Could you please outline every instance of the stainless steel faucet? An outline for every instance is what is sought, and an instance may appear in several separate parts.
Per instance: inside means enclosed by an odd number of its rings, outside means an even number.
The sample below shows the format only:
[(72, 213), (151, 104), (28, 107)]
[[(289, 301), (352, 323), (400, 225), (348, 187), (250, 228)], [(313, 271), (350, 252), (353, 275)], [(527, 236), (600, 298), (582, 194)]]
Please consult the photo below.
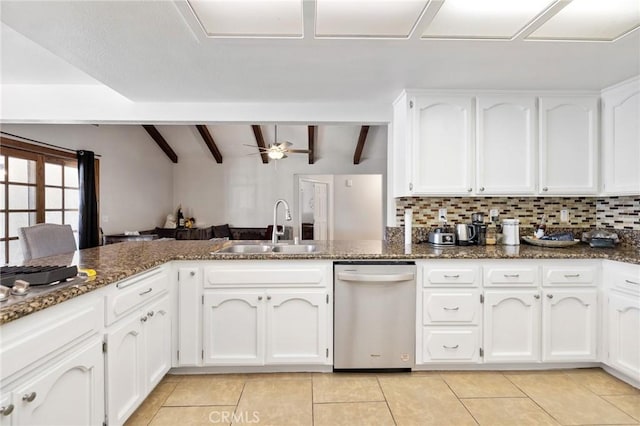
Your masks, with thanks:
[(278, 236), (284, 235), (284, 224), (282, 231), (278, 231), (277, 218), (277, 211), (279, 204), (283, 203), (285, 207), (285, 221), (291, 221), (292, 219), (291, 215), (290, 208), (286, 200), (282, 199), (278, 199), (275, 203), (273, 211), (273, 225), (272, 240), (272, 244), (278, 244)]

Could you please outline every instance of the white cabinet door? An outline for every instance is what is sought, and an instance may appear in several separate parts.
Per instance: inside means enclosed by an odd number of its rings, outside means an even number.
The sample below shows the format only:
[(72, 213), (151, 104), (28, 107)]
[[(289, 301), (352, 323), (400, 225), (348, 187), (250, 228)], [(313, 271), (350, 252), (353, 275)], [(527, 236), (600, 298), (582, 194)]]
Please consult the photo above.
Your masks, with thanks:
[(267, 290), (267, 311), (266, 362), (272, 364), (323, 364), (327, 362), (328, 356), (328, 332), (327, 325), (328, 299), (326, 291), (310, 290)]
[(473, 120), (472, 97), (466, 96), (435, 96), (433, 97), (417, 97), (414, 102), (412, 113), (413, 134), (412, 141), (412, 173), (413, 177), (412, 190), (414, 194), (470, 194), (473, 190), (472, 178), (473, 174)]
[(608, 364), (627, 375), (637, 379), (640, 375), (640, 297), (633, 295), (627, 295), (610, 291), (609, 297), (608, 310), (608, 323), (609, 347)]
[(608, 194), (640, 194), (640, 144), (640, 78), (636, 78), (622, 85), (603, 92), (602, 97), (603, 128), (604, 178), (603, 191)]
[(484, 362), (510, 362), (535, 361), (539, 360), (540, 332), (540, 295), (538, 290), (491, 290), (485, 292), (484, 311)]
[(541, 194), (594, 194), (598, 192), (598, 169), (597, 165), (598, 149), (598, 97), (540, 97), (540, 106), (539, 135), (540, 141), (539, 150), (540, 154), (539, 185)]
[(534, 194), (536, 189), (535, 175), (536, 171), (535, 145), (536, 141), (535, 110), (535, 98), (531, 96), (482, 96), (477, 99), (477, 135), (476, 158), (476, 193), (483, 195), (510, 194)]
[(169, 297), (165, 296), (151, 305), (143, 311), (147, 319), (143, 326), (144, 330), (145, 354), (145, 373), (146, 389), (148, 393), (158, 384), (171, 367), (171, 320), (169, 304), (170, 304)]
[(196, 267), (182, 267), (178, 269), (178, 282), (177, 295), (178, 317), (177, 366), (199, 366), (202, 359), (201, 354), (201, 303), (201, 295), (202, 280), (201, 269)]
[(214, 291), (204, 295), (203, 327), (204, 365), (263, 365), (264, 361), (265, 310), (264, 291), (229, 292), (225, 291)]
[(122, 424), (134, 411), (146, 395), (145, 387), (144, 343), (142, 314), (134, 314), (112, 326), (107, 335), (107, 354), (108, 416), (110, 424)]
[(30, 381), (19, 387), (14, 392), (15, 414), (14, 424), (27, 425), (70, 426), (101, 425), (104, 420), (104, 360), (102, 350), (102, 341), (94, 338), (91, 343), (59, 362), (50, 364), (45, 368)]
[(543, 309), (542, 320), (543, 352), (542, 361), (597, 361), (597, 316), (598, 311), (597, 296), (597, 289), (546, 289), (543, 294)]

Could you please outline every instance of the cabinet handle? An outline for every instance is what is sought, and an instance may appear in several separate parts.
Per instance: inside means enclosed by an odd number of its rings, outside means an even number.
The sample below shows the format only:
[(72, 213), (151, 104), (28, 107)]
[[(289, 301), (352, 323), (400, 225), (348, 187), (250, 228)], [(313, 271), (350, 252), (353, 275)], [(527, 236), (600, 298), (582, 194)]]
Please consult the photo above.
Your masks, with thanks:
[(413, 185), (411, 182), (409, 185), (409, 189), (410, 191), (413, 190)]
[(267, 296), (267, 300), (271, 300), (272, 297), (269, 295)]
[(22, 400), (27, 402), (31, 402), (35, 399), (37, 395), (36, 392), (31, 392), (31, 393), (23, 395)]
[(149, 289), (144, 291), (138, 294), (141, 296), (142, 296), (149, 293), (154, 289), (150, 288)]
[(258, 301), (260, 301), (264, 298), (262, 296), (258, 296)]
[(451, 346), (443, 345), (443, 348), (448, 349), (455, 349), (459, 348), (459, 344), (454, 345), (456, 346)]
[(534, 297), (536, 299), (540, 299), (540, 295), (539, 294), (535, 294)]
[(148, 317), (153, 317), (154, 315), (154, 311), (149, 311), (147, 314)]
[(564, 277), (567, 278), (576, 278), (580, 277), (580, 276), (579, 272), (578, 274), (565, 274)]
[(144, 316), (140, 318), (141, 323), (142, 322), (146, 322), (148, 320), (147, 316)]
[(0, 414), (4, 416), (8, 416), (9, 415), (13, 412), (14, 408), (14, 405), (12, 404), (7, 405), (9, 406), (4, 406), (0, 407)]
[(640, 282), (636, 282), (631, 280), (625, 279), (625, 282), (631, 284), (636, 285), (640, 285)]
[(457, 306), (453, 308), (443, 307), (444, 310), (449, 311), (455, 311), (459, 310), (459, 306), (458, 308)]
[(553, 294), (547, 294), (547, 298), (550, 299), (554, 298), (553, 297)]
[(548, 187), (543, 187), (543, 191), (546, 192), (548, 191)]
[(449, 275), (445, 274), (444, 277), (445, 278), (451, 278), (456, 279), (460, 277), (460, 275), (459, 274), (453, 275)]
[(193, 276), (191, 277), (195, 276), (196, 272), (195, 274), (195, 271), (190, 271), (190, 276)]
[(518, 278), (519, 276), (519, 274), (503, 274), (505, 278)]
[(485, 190), (485, 188), (484, 187), (480, 187), (479, 190), (480, 192), (484, 192)]

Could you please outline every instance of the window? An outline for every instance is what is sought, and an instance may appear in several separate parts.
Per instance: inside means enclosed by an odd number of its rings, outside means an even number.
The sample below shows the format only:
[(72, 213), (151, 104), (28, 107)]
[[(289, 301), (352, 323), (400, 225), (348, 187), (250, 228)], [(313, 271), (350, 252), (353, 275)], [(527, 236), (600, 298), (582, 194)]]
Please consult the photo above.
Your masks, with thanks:
[(19, 264), (23, 259), (18, 234), (18, 228), (42, 223), (70, 224), (78, 242), (79, 203), (79, 188), (77, 165), (74, 153), (55, 150), (0, 137), (0, 191), (2, 195), (0, 199), (0, 264)]

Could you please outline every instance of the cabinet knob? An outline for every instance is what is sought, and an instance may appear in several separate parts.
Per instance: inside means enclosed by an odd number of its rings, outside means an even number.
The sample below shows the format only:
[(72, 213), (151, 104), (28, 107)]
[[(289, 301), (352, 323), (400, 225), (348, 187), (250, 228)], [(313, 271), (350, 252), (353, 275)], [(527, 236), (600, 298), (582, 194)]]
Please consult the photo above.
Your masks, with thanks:
[(485, 188), (484, 187), (480, 187), (479, 190), (480, 192), (484, 192), (485, 190)]
[(548, 187), (544, 187), (543, 190), (545, 192), (549, 191), (548, 190)]
[(267, 296), (267, 300), (271, 300), (272, 297), (269, 295)]
[(196, 272), (195, 274), (195, 271), (190, 271), (190, 276), (193, 276), (191, 277), (195, 276)]
[(540, 299), (540, 295), (539, 294), (535, 294), (534, 297), (536, 299)]
[(154, 315), (154, 311), (149, 311), (147, 314), (148, 317), (153, 317)]
[(23, 395), (22, 400), (27, 402), (31, 402), (35, 399), (37, 395), (36, 392), (31, 392), (31, 393)]
[(13, 412), (14, 408), (14, 405), (12, 404), (7, 405), (9, 406), (4, 406), (0, 407), (0, 414), (4, 416), (8, 416), (9, 415)]
[(147, 316), (144, 316), (140, 318), (141, 323), (142, 322), (146, 322), (148, 320)]
[(547, 298), (550, 299), (554, 298), (553, 297), (553, 294), (547, 294)]
[(258, 296), (258, 301), (260, 301), (264, 298), (262, 296)]
[(409, 189), (410, 191), (413, 190), (413, 185), (411, 182), (409, 185)]
[(468, 188), (467, 191), (468, 192), (472, 192), (472, 188)]

